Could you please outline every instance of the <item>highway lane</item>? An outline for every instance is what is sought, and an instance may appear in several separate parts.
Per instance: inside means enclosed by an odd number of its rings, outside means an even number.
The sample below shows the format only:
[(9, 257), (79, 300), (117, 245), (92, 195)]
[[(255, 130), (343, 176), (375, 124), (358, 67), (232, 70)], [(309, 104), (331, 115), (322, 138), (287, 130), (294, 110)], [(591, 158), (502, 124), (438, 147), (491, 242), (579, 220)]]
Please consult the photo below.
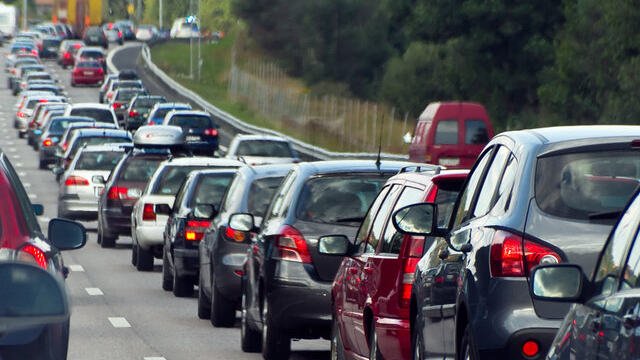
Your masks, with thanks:
[[(69, 355), (70, 360), (117, 359), (173, 359), (261, 359), (261, 354), (244, 354), (240, 348), (239, 321), (234, 328), (226, 329), (213, 328), (208, 321), (198, 319), (196, 315), (197, 299), (195, 294), (190, 298), (175, 298), (172, 293), (161, 290), (161, 261), (156, 260), (154, 272), (137, 272), (130, 263), (131, 249), (131, 238), (120, 238), (115, 249), (102, 249), (96, 242), (96, 222), (85, 222), (88, 229), (88, 244), (82, 249), (64, 254), (65, 264), (72, 270), (66, 283), (73, 303)], [(45, 234), (47, 220), (56, 216), (58, 185), (51, 171), (38, 170), (36, 153), (27, 145), (25, 140), (17, 138), (13, 123), (13, 107), (15, 100), (8, 89), (1, 87), (0, 92), (0, 146), (7, 151), (33, 202), (43, 204), (46, 212), (40, 218)], [(48, 63), (49, 70), (68, 90), (71, 102), (97, 102), (97, 87), (70, 88), (70, 70), (63, 70), (54, 63)], [(293, 342), (292, 360), (329, 359), (329, 342), (322, 340)], [(0, 84), (6, 84), (6, 75), (3, 71), (0, 75)], [(6, 47), (0, 53), (4, 55)]]

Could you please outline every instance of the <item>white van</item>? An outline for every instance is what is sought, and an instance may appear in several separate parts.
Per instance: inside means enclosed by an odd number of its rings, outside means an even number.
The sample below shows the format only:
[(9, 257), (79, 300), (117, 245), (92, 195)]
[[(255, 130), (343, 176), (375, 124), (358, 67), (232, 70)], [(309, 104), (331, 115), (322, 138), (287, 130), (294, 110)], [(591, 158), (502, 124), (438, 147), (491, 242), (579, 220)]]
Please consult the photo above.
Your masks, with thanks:
[(170, 31), (170, 38), (183, 38), (198, 37), (200, 36), (199, 25), (197, 18), (193, 17), (191, 22), (188, 21), (189, 17), (183, 17), (175, 20)]

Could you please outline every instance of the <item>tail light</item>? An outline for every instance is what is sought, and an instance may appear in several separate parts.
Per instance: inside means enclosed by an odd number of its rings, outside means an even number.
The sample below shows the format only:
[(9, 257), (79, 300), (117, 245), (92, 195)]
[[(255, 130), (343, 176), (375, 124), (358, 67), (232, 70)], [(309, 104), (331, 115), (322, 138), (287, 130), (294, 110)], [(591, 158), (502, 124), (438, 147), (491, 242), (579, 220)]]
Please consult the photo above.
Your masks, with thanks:
[(53, 143), (51, 139), (46, 139), (43, 141), (43, 145), (46, 147), (48, 147), (52, 145), (52, 143)]
[(217, 136), (218, 134), (218, 133), (217, 129), (205, 129), (204, 131), (204, 135), (213, 136)]
[(69, 53), (66, 52), (63, 54), (63, 58), (68, 59), (71, 57)]
[(35, 50), (30, 51), (35, 55), (38, 55), (38, 51), (34, 49)]
[[(490, 251), (490, 259), (491, 273), (493, 277), (521, 277), (528, 276), (532, 268), (540, 264), (550, 264), (562, 262), (559, 254), (547, 247), (526, 239), (523, 241), (522, 237), (499, 229), (494, 236)], [(524, 252), (522, 248), (524, 242)]]
[(73, 175), (68, 177), (65, 181), (65, 186), (87, 186), (89, 185), (89, 181), (82, 177)]
[(122, 38), (123, 34), (122, 36), (122, 31), (118, 31), (118, 37), (121, 38)]
[(236, 242), (242, 242), (246, 239), (246, 235), (247, 235), (244, 231), (236, 230), (233, 229), (229, 227), (226, 227), (225, 234), (227, 238), (232, 240)]
[(66, 152), (66, 151), (68, 147), (68, 143), (66, 142), (61, 145), (62, 150)]
[(400, 295), (399, 300), (399, 306), (405, 308), (410, 306), (411, 292), (414, 279), (414, 275), (416, 267), (422, 255), (425, 237), (409, 236), (407, 240), (411, 241), (407, 247), (407, 253), (403, 263), (403, 272), (402, 274), (399, 292)]
[(25, 113), (21, 111), (19, 111), (18, 113), (17, 111), (17, 116), (21, 118), (24, 118), (25, 117)]
[(142, 220), (145, 221), (155, 221), (156, 219), (156, 215), (154, 211), (154, 205), (149, 203), (145, 203), (143, 207), (143, 211)]
[(114, 93), (110, 93), (105, 96), (109, 99), (111, 99), (113, 97)]
[(67, 156), (64, 160), (64, 164), (63, 164), (65, 169), (69, 169), (68, 168), (72, 160), (72, 158), (68, 157)]
[(99, 75), (104, 75), (103, 70), (102, 68), (98, 68), (98, 70), (97, 70)]
[(76, 49), (80, 49), (82, 46), (82, 44), (78, 43), (76, 43), (73, 45)]
[(126, 200), (132, 200), (135, 198), (131, 198), (127, 196), (128, 190), (128, 188), (115, 186), (110, 188), (107, 194), (107, 198), (117, 200), (115, 199)]
[(191, 241), (198, 241), (202, 239), (204, 235), (204, 231), (210, 226), (210, 221), (187, 221), (185, 231), (185, 239)]
[(129, 112), (129, 116), (131, 117), (135, 117), (139, 116), (139, 113), (137, 111), (133, 110), (132, 110), (130, 111)]
[(46, 257), (43, 251), (32, 245), (28, 245), (20, 250), (17, 255), (18, 260), (35, 263), (43, 269), (47, 269), (47, 262)]
[(279, 230), (275, 238), (276, 251), (273, 258), (303, 263), (312, 263), (311, 256), (306, 241), (301, 233), (293, 227), (288, 225), (283, 225)]

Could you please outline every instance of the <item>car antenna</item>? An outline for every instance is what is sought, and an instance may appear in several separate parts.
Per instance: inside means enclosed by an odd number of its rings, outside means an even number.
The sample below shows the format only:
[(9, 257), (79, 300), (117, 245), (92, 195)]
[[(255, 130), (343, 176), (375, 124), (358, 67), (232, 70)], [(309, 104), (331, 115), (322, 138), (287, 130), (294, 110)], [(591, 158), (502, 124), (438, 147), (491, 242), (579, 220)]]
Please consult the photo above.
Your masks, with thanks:
[(382, 134), (382, 130), (384, 127), (385, 114), (383, 112), (382, 118), (380, 131), (377, 158), (375, 163), (378, 170), (380, 170), (381, 162), (381, 158)]

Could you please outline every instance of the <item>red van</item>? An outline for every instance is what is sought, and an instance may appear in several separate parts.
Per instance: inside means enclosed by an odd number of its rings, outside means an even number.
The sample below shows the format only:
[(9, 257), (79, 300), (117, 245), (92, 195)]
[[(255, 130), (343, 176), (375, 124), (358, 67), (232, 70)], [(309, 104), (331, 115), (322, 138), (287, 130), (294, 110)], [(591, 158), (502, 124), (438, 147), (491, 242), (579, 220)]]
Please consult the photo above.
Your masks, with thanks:
[(486, 144), (495, 135), (486, 111), (481, 104), (468, 102), (439, 102), (429, 104), (420, 116), (414, 132), (413, 139), (409, 151), (409, 160), (413, 162), (424, 162), (446, 166), (451, 169), (469, 169)]

